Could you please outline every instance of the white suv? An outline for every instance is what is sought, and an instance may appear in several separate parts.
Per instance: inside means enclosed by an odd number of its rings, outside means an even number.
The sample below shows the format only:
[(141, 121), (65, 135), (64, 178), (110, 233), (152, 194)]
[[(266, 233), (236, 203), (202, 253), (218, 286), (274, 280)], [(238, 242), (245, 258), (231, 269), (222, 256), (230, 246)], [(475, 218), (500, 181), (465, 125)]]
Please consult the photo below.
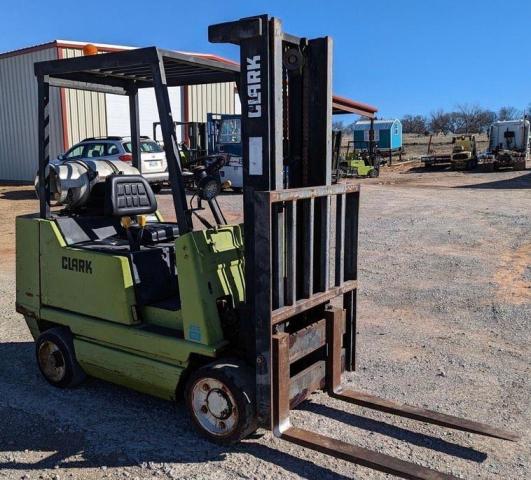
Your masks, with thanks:
[[(55, 162), (59, 163), (77, 160), (93, 160), (97, 159), (110, 160), (118, 160), (126, 162), (132, 162), (131, 145), (131, 141), (130, 137), (107, 136), (105, 137), (94, 137), (88, 138), (70, 148), (65, 154), (59, 155)], [(141, 164), (139, 169), (141, 173), (148, 181), (151, 185), (155, 193), (158, 193), (164, 183), (168, 182), (169, 177), (167, 167), (167, 162), (163, 148), (156, 142), (147, 137), (141, 137), (140, 141), (141, 159)]]

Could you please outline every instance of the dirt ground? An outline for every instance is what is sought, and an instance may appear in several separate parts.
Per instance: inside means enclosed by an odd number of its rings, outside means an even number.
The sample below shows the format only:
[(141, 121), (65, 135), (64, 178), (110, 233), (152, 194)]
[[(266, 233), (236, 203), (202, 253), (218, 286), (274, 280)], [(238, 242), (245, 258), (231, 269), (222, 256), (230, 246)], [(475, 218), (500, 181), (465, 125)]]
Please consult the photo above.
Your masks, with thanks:
[[(482, 421), (520, 433), (523, 439), (516, 444), (449, 430), (356, 407), (316, 394), (293, 414), (294, 424), (467, 479), (531, 479), (530, 330), (531, 306), (531, 171), (483, 173), (414, 168), (384, 169), (380, 179), (363, 179), (360, 227), (357, 371), (343, 379), (351, 387), (388, 398)], [(96, 380), (90, 380), (75, 390), (55, 390), (42, 379), (34, 361), (34, 346), (22, 317), (15, 312), (15, 215), (36, 211), (37, 205), (31, 187), (0, 186), (0, 213), (4, 227), (0, 231), (0, 478), (19, 479), (210, 479), (382, 479), (388, 476), (289, 444), (262, 430), (236, 447), (222, 448), (198, 438), (181, 404), (175, 405)], [(219, 201), (232, 222), (241, 217), (241, 195), (222, 194)], [(159, 194), (160, 207), (169, 220), (172, 216), (170, 194)]]

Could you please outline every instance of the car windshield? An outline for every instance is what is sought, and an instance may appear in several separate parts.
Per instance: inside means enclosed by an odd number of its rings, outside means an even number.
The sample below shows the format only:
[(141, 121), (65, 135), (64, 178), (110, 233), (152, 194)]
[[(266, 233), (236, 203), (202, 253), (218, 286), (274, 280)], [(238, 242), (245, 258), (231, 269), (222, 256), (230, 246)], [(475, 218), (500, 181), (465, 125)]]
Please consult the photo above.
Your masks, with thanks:
[(241, 143), (241, 123), (240, 119), (235, 118), (233, 119), (226, 119), (222, 121), (219, 136), (219, 143), (223, 144), (232, 143)]
[[(162, 147), (157, 143), (151, 140), (147, 141), (141, 141), (140, 146), (141, 152), (146, 153), (159, 153), (163, 152)], [(124, 143), (124, 148), (128, 153), (132, 153), (132, 146), (131, 142)]]

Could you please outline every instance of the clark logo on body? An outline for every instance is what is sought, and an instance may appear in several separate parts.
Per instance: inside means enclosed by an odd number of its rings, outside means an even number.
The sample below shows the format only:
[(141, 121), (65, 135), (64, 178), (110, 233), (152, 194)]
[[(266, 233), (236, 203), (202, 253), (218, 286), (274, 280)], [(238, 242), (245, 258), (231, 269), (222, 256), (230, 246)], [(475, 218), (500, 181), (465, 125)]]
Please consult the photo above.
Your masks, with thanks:
[(248, 107), (248, 117), (253, 118), (260, 118), (262, 113), (261, 106), (261, 59), (259, 55), (256, 55), (251, 58), (247, 58), (247, 85)]
[(92, 261), (82, 259), (74, 258), (63, 256), (62, 259), (62, 269), (83, 273), (88, 274), (93, 274), (92, 265)]

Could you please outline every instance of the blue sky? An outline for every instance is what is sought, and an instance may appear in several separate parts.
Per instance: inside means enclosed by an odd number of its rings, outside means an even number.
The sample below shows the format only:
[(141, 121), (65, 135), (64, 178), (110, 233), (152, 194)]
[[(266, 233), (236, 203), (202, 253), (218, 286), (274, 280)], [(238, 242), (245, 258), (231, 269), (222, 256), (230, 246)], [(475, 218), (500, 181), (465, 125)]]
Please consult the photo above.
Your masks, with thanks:
[(511, 105), (523, 110), (531, 101), (531, 0), (382, 0), (374, 1), (340, 0), (275, 0), (261, 1), (239, 0), (150, 0), (84, 0), (2, 0), (2, 32), (0, 36), (0, 52), (60, 38), (64, 39), (143, 46), (155, 45), (173, 49), (216, 53), (238, 59), (236, 46), (208, 44), (207, 28), (210, 24), (266, 12), (282, 19), (286, 31), (300, 36), (313, 37), (328, 35), (334, 38), (334, 92), (378, 106), (382, 117), (401, 116), (408, 113), (428, 114), (437, 108), (452, 109), (458, 103), (476, 103), (495, 110), (504, 105)]

